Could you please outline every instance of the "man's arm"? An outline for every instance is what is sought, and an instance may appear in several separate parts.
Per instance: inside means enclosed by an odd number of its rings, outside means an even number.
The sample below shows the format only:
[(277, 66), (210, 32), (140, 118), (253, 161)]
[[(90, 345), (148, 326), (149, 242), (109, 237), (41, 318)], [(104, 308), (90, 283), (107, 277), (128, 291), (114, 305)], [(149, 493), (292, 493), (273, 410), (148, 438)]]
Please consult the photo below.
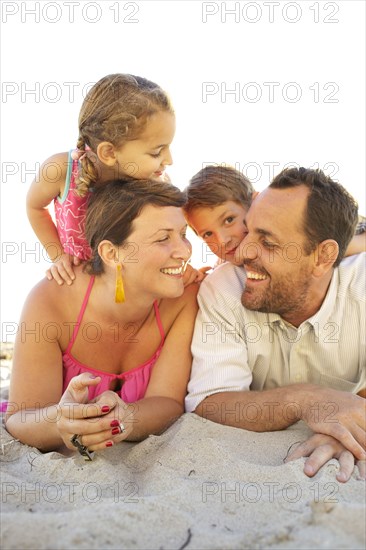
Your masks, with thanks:
[[(300, 420), (302, 416), (301, 412), (305, 405), (304, 403), (305, 383), (262, 391), (226, 391), (216, 393), (209, 396), (200, 403), (194, 412), (200, 416), (214, 422), (251, 431), (261, 432), (282, 430)], [(312, 390), (310, 384), (308, 390)]]
[(201, 283), (197, 299), (200, 307), (197, 315), (192, 342), (192, 352), (193, 360), (190, 380), (188, 386), (188, 394), (185, 401), (187, 413), (194, 411), (201, 402), (210, 395), (221, 391), (234, 392), (248, 390), (252, 381), (252, 374), (248, 365), (247, 350), (243, 332), (243, 319), (240, 315), (242, 307), (238, 298), (242, 292), (245, 280), (245, 273), (243, 269), (237, 268), (230, 264), (226, 264), (219, 267)]
[(261, 391), (219, 392), (211, 395), (199, 404), (195, 411), (198, 415), (215, 422), (252, 431), (274, 431), (283, 429), (300, 420), (304, 420), (314, 432), (332, 436), (343, 444), (359, 460), (366, 460), (366, 403), (363, 398), (347, 392), (343, 392), (311, 384), (297, 384), (271, 390)]

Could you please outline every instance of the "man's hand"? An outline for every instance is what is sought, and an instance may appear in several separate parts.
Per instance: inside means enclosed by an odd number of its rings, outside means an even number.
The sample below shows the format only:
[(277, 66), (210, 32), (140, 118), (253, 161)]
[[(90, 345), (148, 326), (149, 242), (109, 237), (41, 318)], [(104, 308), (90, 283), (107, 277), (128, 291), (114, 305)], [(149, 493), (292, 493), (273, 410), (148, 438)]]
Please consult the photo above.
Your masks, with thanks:
[(317, 386), (314, 386), (306, 392), (305, 402), (306, 406), (302, 412), (301, 417), (315, 433), (320, 433), (326, 435), (331, 436), (337, 440), (359, 460), (366, 460), (366, 401), (362, 397), (350, 393)]
[[(353, 472), (355, 464), (355, 458), (352, 453), (345, 448), (340, 442), (333, 437), (321, 434), (315, 434), (301, 444), (287, 456), (285, 462), (289, 462), (304, 457), (308, 457), (304, 466), (304, 472), (308, 477), (313, 477), (326, 462), (333, 458), (338, 459), (340, 468), (335, 478), (340, 482), (347, 482), (350, 478)], [(366, 479), (366, 460), (356, 461), (361, 479)]]

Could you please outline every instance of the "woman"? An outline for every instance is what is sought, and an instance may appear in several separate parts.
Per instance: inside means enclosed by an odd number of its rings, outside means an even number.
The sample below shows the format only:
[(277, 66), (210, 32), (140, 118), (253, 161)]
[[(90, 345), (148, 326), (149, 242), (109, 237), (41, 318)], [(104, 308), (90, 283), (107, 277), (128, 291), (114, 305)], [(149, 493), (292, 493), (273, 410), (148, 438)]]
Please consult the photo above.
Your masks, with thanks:
[(183, 214), (184, 194), (168, 183), (138, 180), (128, 183), (115, 181), (96, 191), (89, 206), (86, 221), (86, 236), (92, 250), (92, 258), (84, 270), (78, 266), (73, 284), (60, 286), (45, 278), (32, 290), (25, 304), (15, 346), (6, 425), (8, 431), (22, 442), (44, 451), (77, 449), (88, 458), (91, 452), (104, 449), (124, 440), (139, 441), (151, 434), (160, 433), (184, 412), (184, 402), (191, 364), (190, 344), (197, 307), (195, 285), (183, 286), (183, 273), (192, 250), (186, 235), (186, 224)]

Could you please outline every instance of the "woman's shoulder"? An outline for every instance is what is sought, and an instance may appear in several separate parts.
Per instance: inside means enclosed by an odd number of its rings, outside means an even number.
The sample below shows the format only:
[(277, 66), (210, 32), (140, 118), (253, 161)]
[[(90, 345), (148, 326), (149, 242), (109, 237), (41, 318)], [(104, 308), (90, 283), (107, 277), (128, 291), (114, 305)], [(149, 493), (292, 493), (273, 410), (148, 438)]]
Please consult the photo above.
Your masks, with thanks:
[(34, 286), (28, 295), (24, 305), (23, 312), (27, 317), (36, 317), (45, 321), (49, 320), (60, 321), (65, 320), (74, 321), (75, 312), (73, 311), (81, 304), (86, 291), (90, 276), (84, 273), (81, 267), (74, 267), (76, 277), (71, 285), (64, 284), (58, 285), (55, 280), (49, 280), (45, 277)]
[(197, 296), (199, 288), (199, 284), (193, 283), (184, 288), (184, 291), (182, 295), (176, 298), (164, 298), (160, 301), (159, 306), (159, 310), (161, 315), (165, 316), (169, 319), (174, 320), (178, 315), (184, 311), (188, 315), (195, 316), (197, 312), (198, 308), (197, 300)]
[(180, 297), (183, 301), (184, 302), (192, 303), (196, 302), (196, 298), (199, 290), (200, 284), (198, 283), (192, 283), (185, 287), (183, 295)]

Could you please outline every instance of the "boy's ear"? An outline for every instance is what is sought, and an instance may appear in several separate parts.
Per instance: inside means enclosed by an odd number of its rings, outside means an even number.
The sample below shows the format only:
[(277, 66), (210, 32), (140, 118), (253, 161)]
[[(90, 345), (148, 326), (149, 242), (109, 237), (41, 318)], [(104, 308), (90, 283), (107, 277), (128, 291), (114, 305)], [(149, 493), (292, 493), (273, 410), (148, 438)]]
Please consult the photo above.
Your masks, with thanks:
[(115, 147), (109, 142), (104, 141), (104, 142), (99, 143), (97, 147), (97, 155), (100, 161), (106, 165), (109, 166), (114, 166), (116, 162), (115, 151)]
[(254, 191), (252, 195), (252, 200), (254, 200), (259, 194), (259, 192), (258, 191)]

